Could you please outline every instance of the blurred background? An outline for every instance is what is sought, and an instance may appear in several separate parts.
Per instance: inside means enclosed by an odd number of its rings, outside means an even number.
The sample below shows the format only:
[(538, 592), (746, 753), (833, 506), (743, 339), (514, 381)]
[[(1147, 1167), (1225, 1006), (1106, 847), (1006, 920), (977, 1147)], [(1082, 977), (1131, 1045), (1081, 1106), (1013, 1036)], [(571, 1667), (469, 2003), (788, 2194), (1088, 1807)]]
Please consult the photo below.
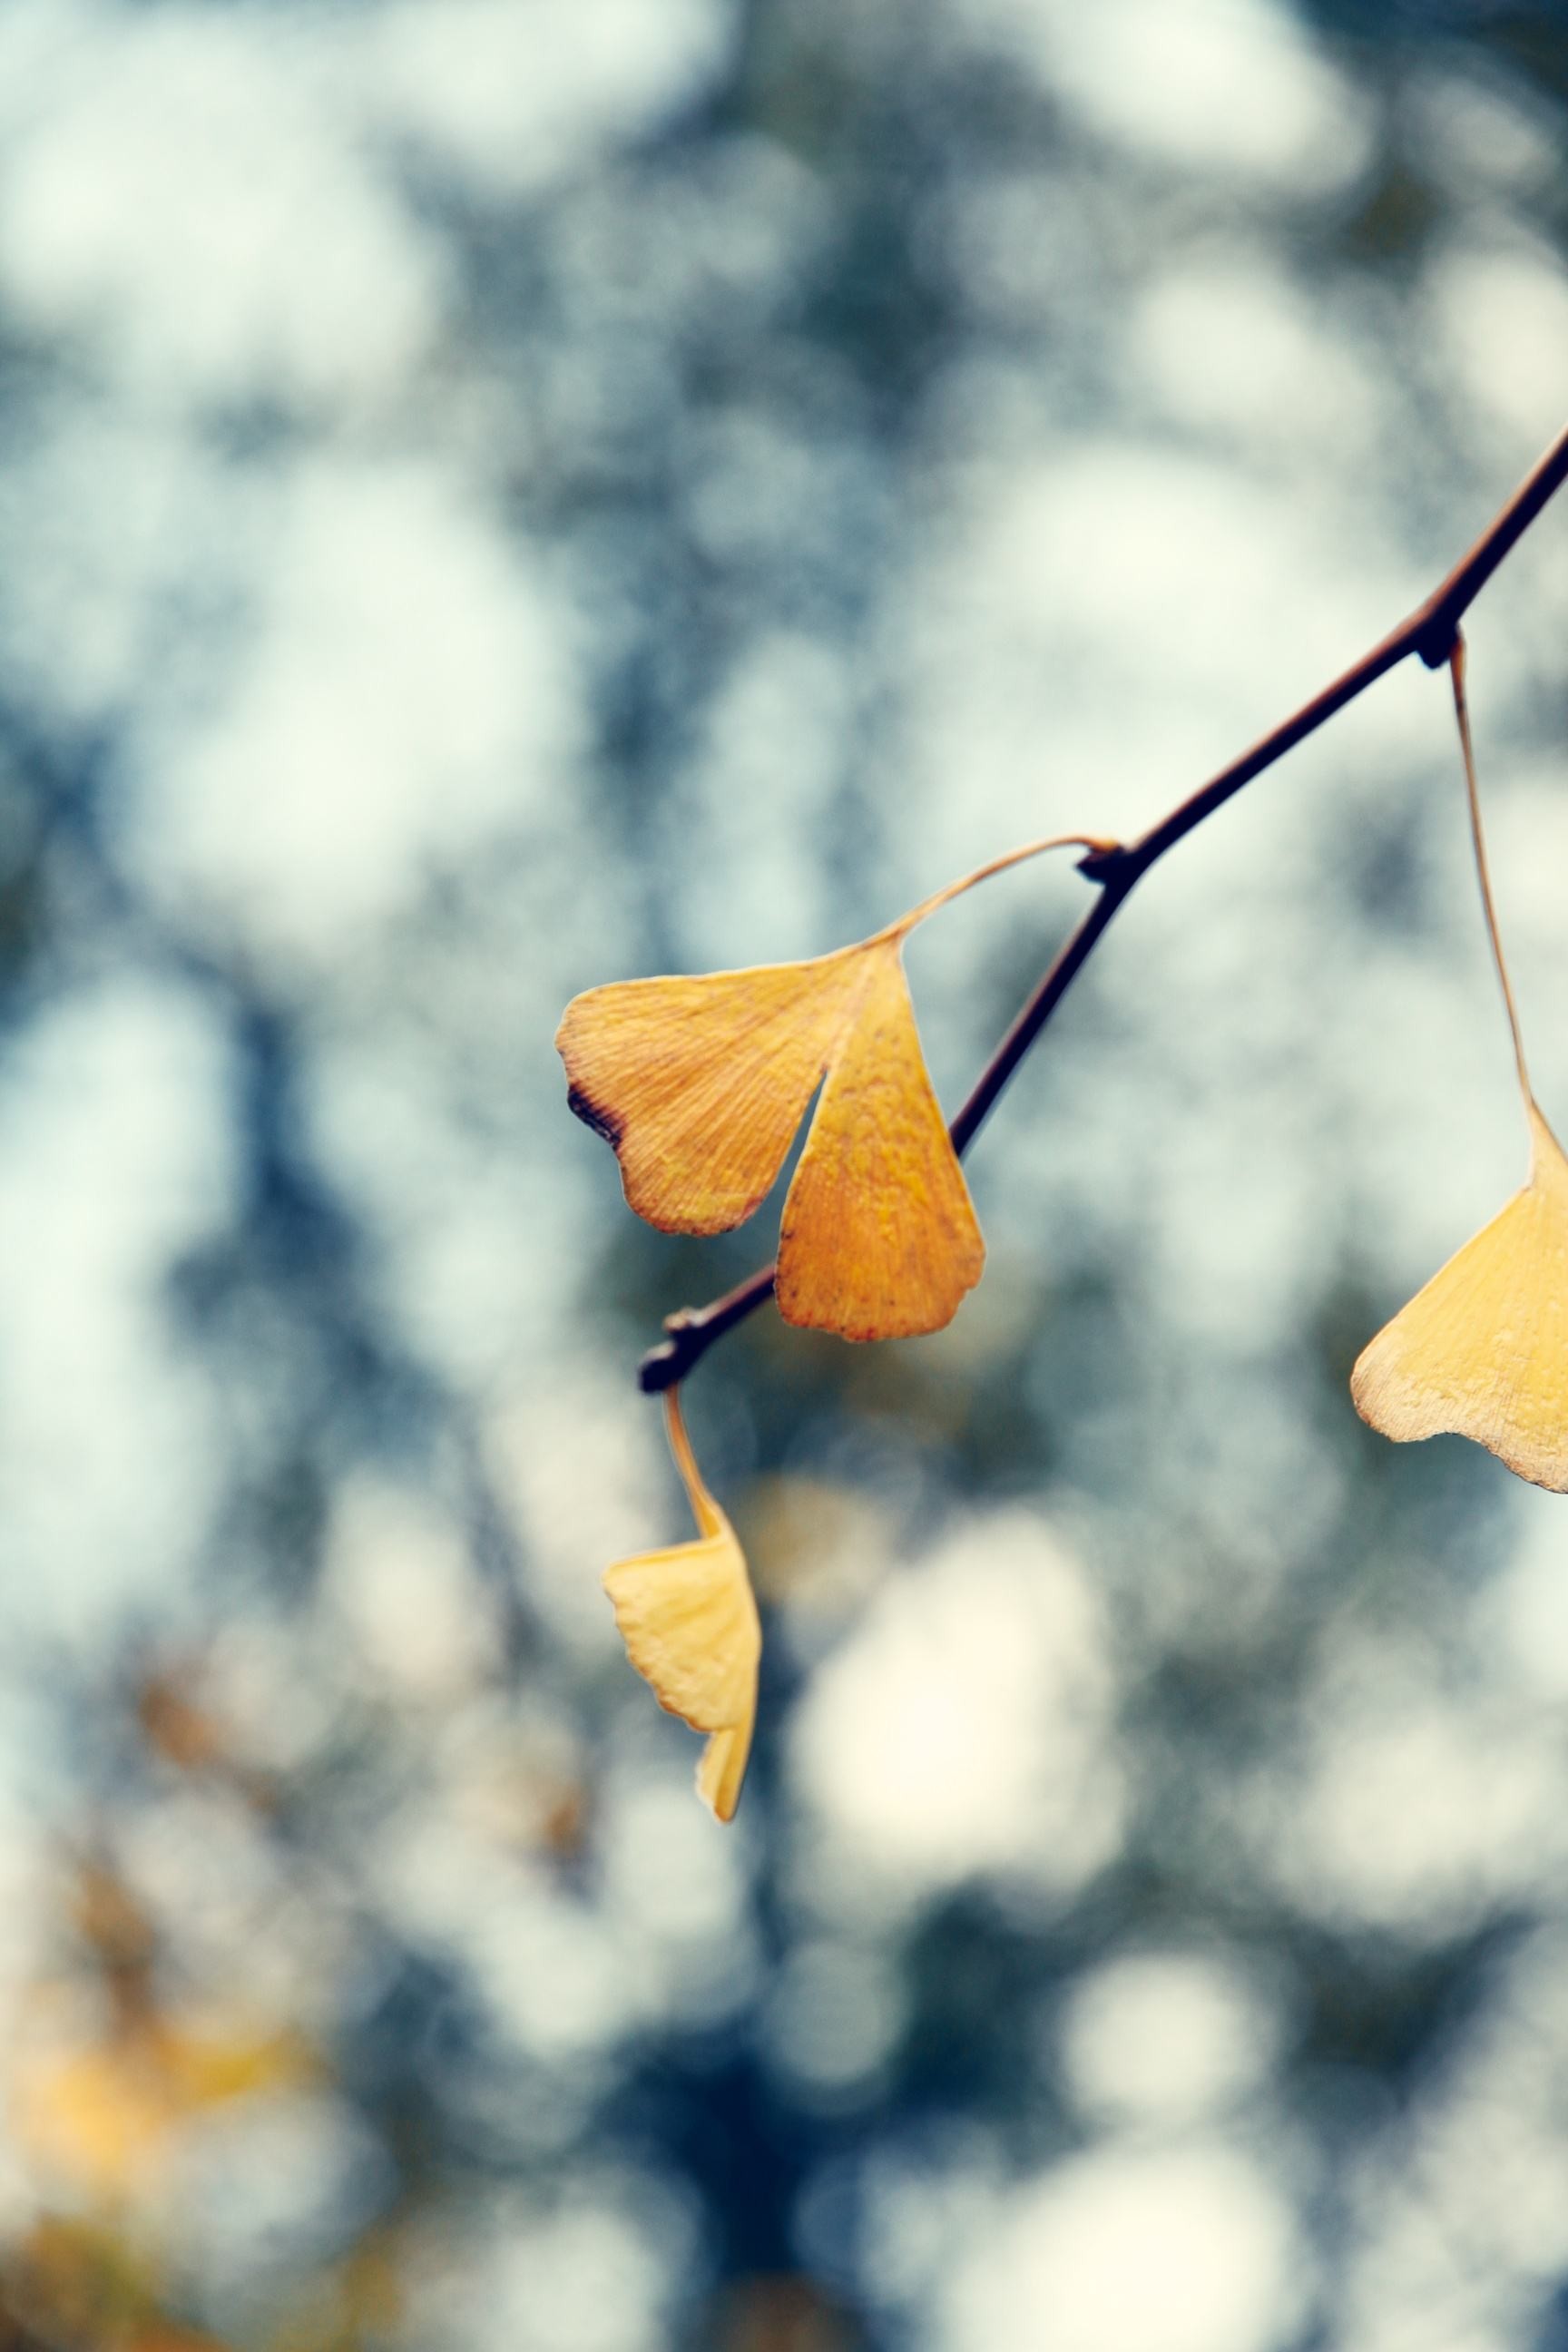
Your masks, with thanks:
[[(629, 1671), (598, 1583), (610, 1560), (690, 1528), (636, 1362), (668, 1310), (710, 1297), (772, 1252), (774, 1216), (715, 1244), (658, 1237), (626, 1212), (610, 1152), (568, 1115), (551, 1035), (569, 995), (601, 980), (822, 952), (1031, 835), (1138, 829), (1404, 616), (1476, 534), (1568, 415), (1568, 21), (1553, 0), (5, 0), (0, 74), (0, 2343), (124, 2352), (1562, 2352), (1568, 2344), (1568, 1508), (1454, 1438), (1400, 1450), (1360, 1426), (1345, 1382), (1360, 1346), (1523, 1178), (1524, 1134), (1475, 893), (1446, 681), (1410, 665), (1248, 791), (1140, 891), (970, 1158), (990, 1271), (945, 1335), (863, 1350), (754, 1318), (688, 1385), (697, 1451), (747, 1547), (765, 1609), (761, 1731), (739, 1822), (719, 1831), (690, 1792), (698, 1744)], [(1536, 525), (1472, 615), (1472, 698), (1500, 902), (1542, 1103), (1568, 1129), (1568, 502)], [(952, 1107), (1086, 897), (1065, 860), (1009, 874), (919, 933), (909, 964), (938, 1091)]]

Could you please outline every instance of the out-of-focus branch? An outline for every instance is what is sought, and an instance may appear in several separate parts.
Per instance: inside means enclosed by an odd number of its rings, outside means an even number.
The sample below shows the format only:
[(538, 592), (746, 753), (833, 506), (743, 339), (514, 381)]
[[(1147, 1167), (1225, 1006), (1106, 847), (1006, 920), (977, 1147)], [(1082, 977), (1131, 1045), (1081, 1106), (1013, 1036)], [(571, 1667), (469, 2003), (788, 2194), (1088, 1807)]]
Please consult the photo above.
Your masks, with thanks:
[[(1086, 963), (1121, 906), (1149, 869), (1233, 796), (1413, 654), (1434, 670), (1447, 664), (1465, 614), (1521, 536), (1568, 478), (1568, 433), (1565, 428), (1462, 560), (1409, 617), (1263, 738), (1174, 807), (1137, 840), (1113, 849), (1092, 852), (1079, 862), (1079, 868), (1100, 891), (998, 1045), (949, 1129), (961, 1157)], [(763, 1304), (773, 1293), (774, 1268), (770, 1264), (727, 1294), (699, 1309), (682, 1309), (666, 1319), (667, 1339), (645, 1354), (638, 1368), (639, 1386), (656, 1393), (686, 1376), (713, 1343)]]

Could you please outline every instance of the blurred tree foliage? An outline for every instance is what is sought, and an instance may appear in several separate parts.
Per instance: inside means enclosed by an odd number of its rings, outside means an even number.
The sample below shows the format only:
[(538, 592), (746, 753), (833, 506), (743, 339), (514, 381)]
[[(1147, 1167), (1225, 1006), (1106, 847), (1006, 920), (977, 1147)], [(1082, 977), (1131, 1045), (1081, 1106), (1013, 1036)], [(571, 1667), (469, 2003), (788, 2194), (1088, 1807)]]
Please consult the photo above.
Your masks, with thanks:
[[(696, 62), (577, 118), (587, 34), (544, 12), (568, 131), (542, 165), (359, 111), (393, 0), (327, 11), (321, 26), (267, 0), (70, 14), (0, 134), (0, 209), (74, 102), (75, 44), (132, 60), (126, 109), (219, 37), (226, 70), (297, 77), (438, 259), (440, 333), (368, 393), (261, 359), (150, 392), (111, 335), (114, 288), (32, 296), (13, 241), (0, 282), (0, 456), (17, 572), (0, 593), (0, 999), (16, 1088), (0, 1154), (91, 1086), (96, 1046), (40, 1062), (72, 1006), (197, 1007), (227, 1177), (170, 1212), (121, 1391), (125, 1462), (51, 1455), (16, 1400), (37, 1378), (16, 1324), (6, 1476), (172, 1496), (192, 1554), (84, 1603), (32, 1502), (11, 1513), (14, 1841), (3, 2341), (81, 2351), (1276, 2345), (1548, 2351), (1568, 2310), (1562, 1694), (1498, 1633), (1518, 1530), (1496, 1465), (1444, 1443), (1396, 1452), (1355, 1422), (1350, 1360), (1388, 1307), (1329, 1161), (1300, 1197), (1329, 1235), (1302, 1306), (1255, 1343), (1174, 1317), (1106, 1163), (1210, 1118), (1174, 998), (1139, 1047), (1138, 986), (1096, 976), (976, 1161), (1010, 1202), (986, 1286), (949, 1336), (866, 1353), (756, 1319), (692, 1383), (700, 1453), (753, 1558), (768, 1623), (757, 1758), (733, 1841), (717, 1850), (686, 1795), (690, 1746), (626, 1674), (595, 1586), (616, 1549), (676, 1532), (630, 1367), (668, 1308), (726, 1285), (760, 1254), (664, 1242), (574, 1138), (544, 1043), (567, 994), (603, 977), (814, 950), (885, 920), (949, 810), (916, 754), (929, 618), (909, 601), (966, 483), (1111, 420), (1132, 444), (1255, 467), (1276, 486), (1268, 397), (1243, 421), (1161, 407), (1121, 330), (1163, 268), (1236, 252), (1307, 295), (1384, 377), (1343, 497), (1435, 575), (1517, 471), (1433, 355), (1414, 274), (1484, 216), (1560, 262), (1568, 37), (1560, 10), (1377, 0), (1232, 11), (1286, 46), (1279, 74), (1331, 69), (1365, 150), (1322, 182), (1292, 169), (1226, 176), (1073, 67), (1065, 11), (1000, 0), (753, 0), (671, 13)], [(582, 735), (545, 772), (542, 803), (474, 837), (437, 835), (372, 922), (335, 902), (314, 926), (284, 870), (260, 917), (174, 839), (150, 785), (205, 723), (270, 627), (263, 555), (301, 470), (456, 453), (489, 526), (574, 614)], [(1310, 886), (1342, 909), (1330, 960), (1447, 931), (1447, 885), (1394, 789)], [(1021, 914), (966, 935), (931, 1015), (949, 1087), (1048, 951), (1048, 926)], [(167, 465), (128, 656), (83, 576), (115, 571), (89, 466)], [(174, 1364), (204, 1401), (163, 1453), (130, 1409)], [(1136, 1136), (1084, 1115), (1117, 1058), (1142, 1084)], [(1155, 997), (1188, 965), (1157, 929), (1117, 941)], [(1560, 610), (1541, 629), (1560, 657), (1513, 738), (1563, 718)], [(1191, 2214), (1194, 2272), (1161, 2270), (1159, 2213)], [(122, 1129), (87, 1121), (103, 1200), (117, 1199)], [(306, 232), (214, 267), (288, 278)], [(288, 784), (286, 758), (218, 824), (226, 842)], [(964, 1643), (1031, 1662), (994, 1695)], [(1042, 1176), (1041, 1138), (1070, 1131), (1078, 1174)], [(317, 854), (340, 878), (364, 856), (353, 830)]]

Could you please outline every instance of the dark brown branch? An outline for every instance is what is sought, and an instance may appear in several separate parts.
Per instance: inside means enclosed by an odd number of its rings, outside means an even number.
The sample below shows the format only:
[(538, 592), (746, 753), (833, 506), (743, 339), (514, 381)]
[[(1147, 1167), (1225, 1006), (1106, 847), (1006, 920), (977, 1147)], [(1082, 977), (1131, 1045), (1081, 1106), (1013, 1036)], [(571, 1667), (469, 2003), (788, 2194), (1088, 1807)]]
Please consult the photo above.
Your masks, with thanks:
[[(1406, 620), (1266, 736), (1177, 805), (1137, 840), (1115, 850), (1092, 853), (1079, 861), (1079, 870), (1100, 887), (1098, 896), (1017, 1015), (950, 1126), (953, 1147), (962, 1157), (1011, 1077), (1043, 1030), (1127, 897), (1150, 868), (1239, 791), (1413, 654), (1433, 669), (1447, 664), (1465, 614), (1523, 533), (1568, 478), (1568, 431), (1566, 427), (1463, 559)], [(637, 1377), (646, 1392), (658, 1392), (687, 1374), (712, 1344), (773, 1295), (774, 1268), (770, 1265), (703, 1309), (684, 1309), (666, 1319), (667, 1339), (642, 1358)]]

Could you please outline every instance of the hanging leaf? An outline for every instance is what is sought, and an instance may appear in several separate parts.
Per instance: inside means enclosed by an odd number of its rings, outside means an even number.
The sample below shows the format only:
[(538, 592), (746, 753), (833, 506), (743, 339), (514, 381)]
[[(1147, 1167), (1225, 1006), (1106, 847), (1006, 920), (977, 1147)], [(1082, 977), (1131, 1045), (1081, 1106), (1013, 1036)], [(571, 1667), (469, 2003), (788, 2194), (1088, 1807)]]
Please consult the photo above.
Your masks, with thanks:
[(1534, 1099), (1490, 882), (1468, 715), (1464, 639), (1457, 635), (1448, 661), (1465, 776), (1474, 856), (1483, 911), (1504, 1003), (1531, 1143), (1530, 1181), (1490, 1223), (1470, 1240), (1364, 1349), (1352, 1373), (1352, 1398), (1365, 1421), (1396, 1441), (1420, 1440), (1440, 1433), (1459, 1433), (1485, 1445), (1518, 1475), (1543, 1487), (1568, 1492), (1568, 1161)]
[(711, 1235), (746, 1221), (773, 1184), (818, 1081), (826, 1081), (784, 1209), (775, 1289), (784, 1319), (860, 1341), (941, 1329), (982, 1275), (985, 1249), (966, 1185), (925, 1066), (902, 963), (903, 941), (915, 924), (989, 874), (1066, 841), (1104, 851), (1112, 845), (1075, 835), (1028, 845), (950, 886), (870, 939), (816, 959), (699, 977), (637, 980), (589, 990), (569, 1005), (555, 1039), (568, 1074), (570, 1106), (616, 1149), (630, 1207), (662, 1231)]
[(1407, 1442), (1451, 1431), (1484, 1444), (1519, 1475), (1544, 1487), (1568, 1492), (1568, 1161), (1538, 1108), (1531, 1101), (1531, 1165), (1529, 1183), (1445, 1265), (1363, 1350), (1352, 1373), (1352, 1396), (1362, 1417), (1390, 1438)]
[(736, 1809), (752, 1741), (761, 1643), (760, 1624), (742, 1553), (729, 1521), (702, 1482), (686, 1433), (676, 1387), (665, 1391), (668, 1436), (700, 1530), (698, 1540), (632, 1557), (611, 1566), (603, 1579), (632, 1663), (651, 1686), (662, 1706), (710, 1737), (696, 1776), (699, 1792), (721, 1821), (731, 1821)]

